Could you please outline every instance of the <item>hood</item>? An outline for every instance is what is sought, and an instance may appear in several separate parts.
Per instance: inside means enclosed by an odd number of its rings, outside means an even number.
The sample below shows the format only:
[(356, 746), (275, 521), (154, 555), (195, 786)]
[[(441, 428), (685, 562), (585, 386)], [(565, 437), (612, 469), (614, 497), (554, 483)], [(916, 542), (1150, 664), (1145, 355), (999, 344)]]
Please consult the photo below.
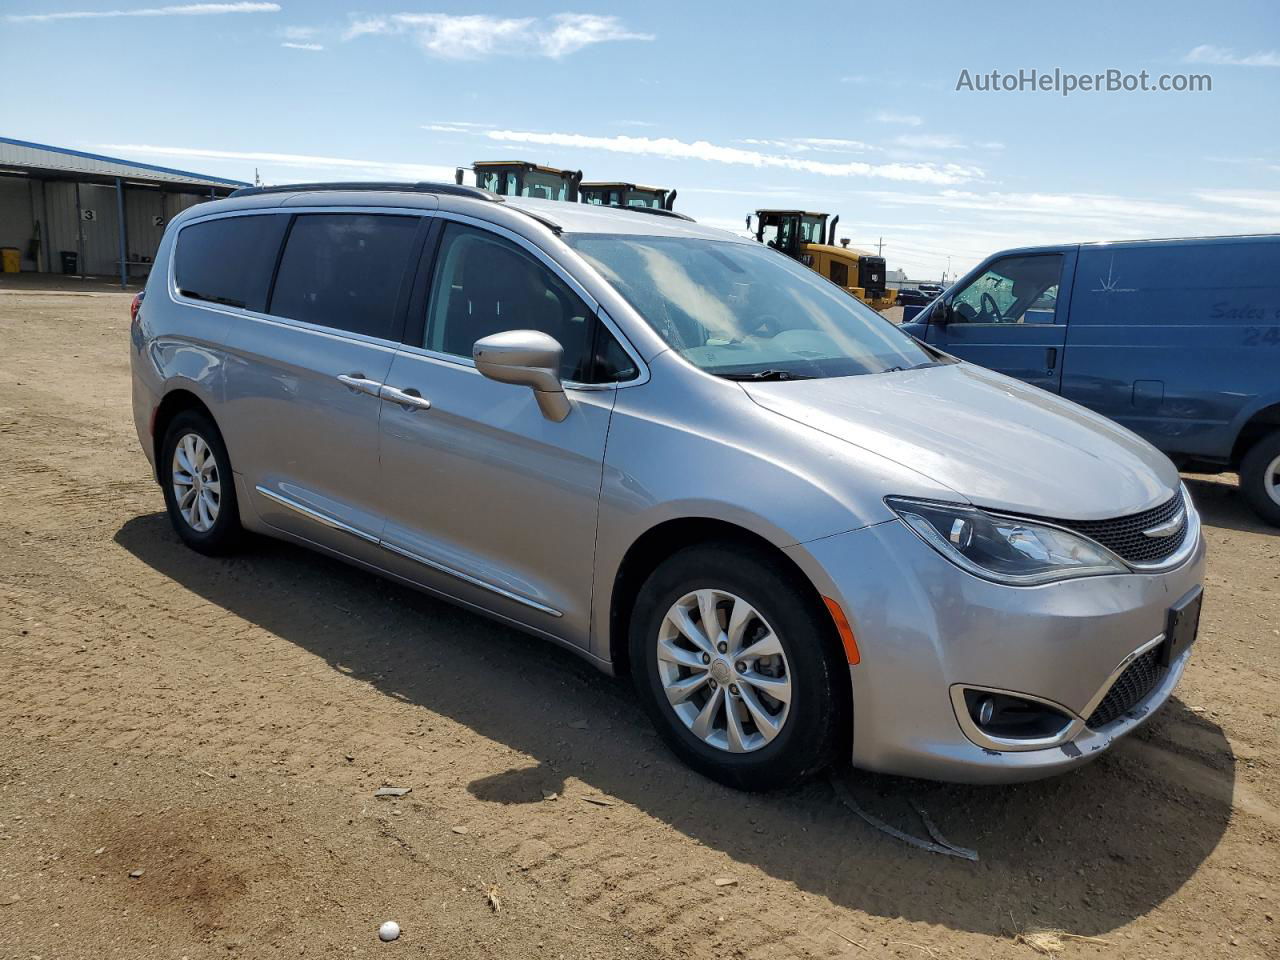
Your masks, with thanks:
[(1107, 519), (1135, 513), (1163, 503), (1179, 486), (1179, 474), (1166, 456), (1125, 428), (1060, 397), (980, 367), (957, 363), (911, 371), (814, 380), (743, 384), (748, 394), (758, 405), (905, 466), (947, 486), (975, 505), (1004, 511), (1073, 520)]

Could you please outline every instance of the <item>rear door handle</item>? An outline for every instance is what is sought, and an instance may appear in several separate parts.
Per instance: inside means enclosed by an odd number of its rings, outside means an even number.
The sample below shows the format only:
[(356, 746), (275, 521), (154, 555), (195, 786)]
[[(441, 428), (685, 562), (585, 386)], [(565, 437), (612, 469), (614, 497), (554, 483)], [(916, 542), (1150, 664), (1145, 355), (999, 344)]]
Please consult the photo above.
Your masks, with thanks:
[(353, 392), (364, 393), (371, 396), (377, 397), (381, 386), (381, 382), (366, 378), (363, 373), (355, 372), (350, 374), (338, 375), (336, 379)]
[(425, 398), (414, 388), (399, 389), (386, 385), (381, 385), (380, 395), (383, 399), (396, 403), (410, 412), (418, 410), (430, 410), (431, 402)]

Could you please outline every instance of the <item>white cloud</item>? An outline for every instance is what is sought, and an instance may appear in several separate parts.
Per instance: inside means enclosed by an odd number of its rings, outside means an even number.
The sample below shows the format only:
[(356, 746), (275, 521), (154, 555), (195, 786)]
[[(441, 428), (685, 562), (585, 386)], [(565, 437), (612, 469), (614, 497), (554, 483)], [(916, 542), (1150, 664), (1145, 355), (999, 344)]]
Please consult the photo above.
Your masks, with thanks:
[(1280, 53), (1274, 50), (1266, 51), (1258, 51), (1251, 54), (1240, 56), (1232, 49), (1211, 45), (1200, 45), (1189, 51), (1184, 57), (1184, 63), (1202, 63), (1216, 65), (1266, 67), (1280, 67)]
[(756, 146), (767, 146), (798, 153), (810, 151), (833, 153), (859, 153), (877, 151), (882, 148), (861, 141), (841, 138), (813, 137), (795, 137), (791, 138), (737, 138), (731, 142)]
[[(1280, 192), (1203, 191), (1196, 197), (1218, 205), (1215, 209), (1185, 203), (1103, 194), (1049, 193), (1012, 193), (945, 190), (934, 193), (871, 192), (866, 195), (891, 206), (923, 206), (939, 212), (956, 211), (970, 229), (975, 222), (1022, 222), (1042, 236), (1046, 230), (1056, 230), (1056, 239), (1101, 240), (1161, 236), (1280, 230)], [(1237, 207), (1253, 212), (1242, 214)]]
[(931, 150), (958, 150), (967, 149), (966, 145), (955, 136), (944, 134), (918, 134), (914, 133), (900, 135), (894, 138), (894, 143), (900, 146), (912, 148)]
[(505, 18), (482, 14), (456, 15), (436, 13), (398, 13), (384, 16), (365, 17), (353, 20), (343, 35), (344, 41), (370, 35), (409, 35), (430, 56), (446, 59), (473, 60), (502, 55), (533, 55), (559, 59), (591, 45), (610, 41), (654, 39), (653, 35), (630, 31), (617, 16), (563, 13), (546, 18)]
[(291, 49), (310, 51), (322, 51), (326, 48), (322, 44), (307, 42), (298, 42), (286, 41), (281, 43), (281, 47)]
[[(235, 161), (245, 164), (258, 164), (325, 174), (337, 172), (347, 176), (412, 181), (430, 180), (452, 182), (455, 168), (446, 166), (325, 156), (252, 151), (233, 151), (213, 149), (143, 144), (101, 144), (95, 149), (147, 159), (179, 158), (212, 161)], [(251, 179), (242, 170), (240, 179)]]
[(604, 137), (570, 133), (548, 133), (508, 130), (490, 130), (484, 135), (497, 142), (603, 150), (611, 152), (703, 161), (760, 168), (784, 169), (835, 177), (871, 177), (943, 185), (956, 184), (981, 178), (984, 172), (977, 167), (952, 164), (906, 163), (826, 162), (714, 144), (704, 140), (689, 142), (676, 139), (622, 136)]
[(623, 27), (618, 17), (612, 16), (561, 13), (553, 16), (554, 27), (547, 33), (539, 36), (539, 43), (545, 55), (555, 58), (567, 55), (592, 44), (611, 41), (628, 40), (652, 41), (655, 36), (630, 31)]
[(888, 111), (880, 111), (875, 114), (873, 119), (881, 123), (905, 125), (915, 127), (921, 126), (923, 122), (922, 118), (916, 115), (900, 113)]
[(281, 5), (271, 2), (234, 2), (230, 3), (202, 3), (143, 8), (90, 11), (65, 11), (35, 14), (12, 14), (5, 17), (9, 22), (43, 22), (82, 19), (93, 19), (131, 17), (192, 16), (243, 13), (273, 13), (281, 11)]
[(883, 233), (889, 267), (905, 267), (914, 276), (937, 274), (946, 267), (948, 255), (952, 272), (962, 272), (997, 250), (1034, 245), (1147, 238), (1233, 234), (1280, 231), (1280, 191), (1205, 190), (1169, 200), (1111, 194), (980, 192), (958, 188), (921, 192), (901, 190), (859, 191), (858, 242)]
[(1259, 190), (1255, 191), (1207, 189), (1193, 194), (1196, 198), (1206, 202), (1244, 209), (1259, 214), (1280, 217), (1280, 191)]

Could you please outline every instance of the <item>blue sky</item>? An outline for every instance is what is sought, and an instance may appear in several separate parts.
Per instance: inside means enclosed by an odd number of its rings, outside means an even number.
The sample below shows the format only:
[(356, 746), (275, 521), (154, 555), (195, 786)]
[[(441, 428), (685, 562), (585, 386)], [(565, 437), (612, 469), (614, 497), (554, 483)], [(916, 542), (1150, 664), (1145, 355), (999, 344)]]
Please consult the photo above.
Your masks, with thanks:
[[(7, 80), (0, 134), (250, 180), (256, 167), (265, 183), (321, 179), (439, 179), (478, 159), (519, 158), (584, 170), (588, 179), (620, 179), (679, 188), (679, 210), (737, 231), (756, 206), (804, 207), (841, 214), (840, 232), (862, 248), (883, 238), (888, 263), (918, 278), (965, 270), (994, 249), (1029, 243), (1280, 230), (1280, 3), (1259, 2), (933, 3), (785, 5), (774, 2), (521, 3), (367, 2), (183, 3), (65, 0), (0, 0), (0, 58)], [(959, 77), (1033, 69), (1074, 73), (1209, 74), (1211, 92), (988, 92), (956, 89)]]

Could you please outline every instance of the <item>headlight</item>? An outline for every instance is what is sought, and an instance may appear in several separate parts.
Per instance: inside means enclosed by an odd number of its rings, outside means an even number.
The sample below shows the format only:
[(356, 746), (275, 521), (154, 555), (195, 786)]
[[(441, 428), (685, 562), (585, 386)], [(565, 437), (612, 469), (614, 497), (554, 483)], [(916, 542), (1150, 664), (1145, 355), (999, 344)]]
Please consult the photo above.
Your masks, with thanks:
[(1076, 577), (1130, 572), (1126, 565), (1103, 547), (1068, 531), (1024, 519), (1004, 517), (966, 506), (888, 497), (886, 501), (916, 533), (947, 559), (976, 576), (1011, 585), (1032, 585)]

